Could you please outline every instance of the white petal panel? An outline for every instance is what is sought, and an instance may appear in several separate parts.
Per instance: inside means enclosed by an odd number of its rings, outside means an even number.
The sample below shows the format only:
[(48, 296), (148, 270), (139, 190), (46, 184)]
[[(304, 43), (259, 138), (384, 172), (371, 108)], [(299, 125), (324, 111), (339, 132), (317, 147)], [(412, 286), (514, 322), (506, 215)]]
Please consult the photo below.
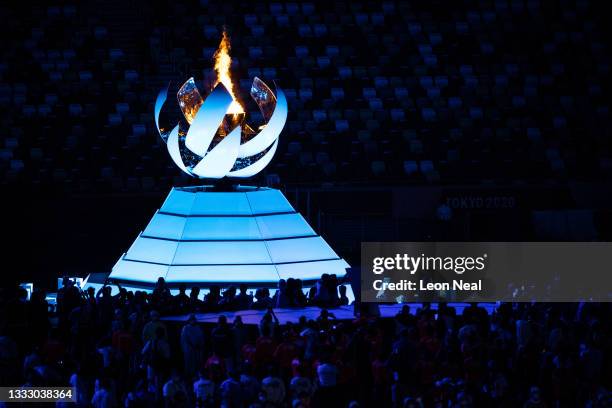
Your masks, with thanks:
[(243, 168), (238, 170), (229, 172), (228, 175), (229, 177), (244, 178), (250, 177), (258, 173), (266, 167), (270, 162), (274, 156), (276, 150), (278, 145), (278, 138), (267, 153), (262, 157), (254, 163), (249, 166)]
[(226, 113), (232, 101), (232, 97), (222, 83), (219, 83), (206, 98), (198, 110), (194, 120), (187, 133), (185, 143), (187, 148), (196, 154), (203, 157), (206, 153), (212, 140)]
[(233, 166), (239, 150), (241, 139), (241, 127), (238, 126), (220, 142), (192, 169), (192, 173), (202, 178), (222, 178), (230, 171)]
[(160, 128), (159, 122), (159, 118), (161, 110), (167, 98), (168, 88), (168, 86), (160, 91), (157, 97), (155, 104), (154, 112), (155, 116), (155, 121), (157, 129), (160, 135), (163, 138), (162, 132)]
[(186, 167), (183, 162), (180, 152), (178, 136), (179, 126), (177, 125), (171, 132), (168, 138), (167, 143), (167, 148), (171, 157), (177, 166), (183, 171), (189, 175), (192, 175)]

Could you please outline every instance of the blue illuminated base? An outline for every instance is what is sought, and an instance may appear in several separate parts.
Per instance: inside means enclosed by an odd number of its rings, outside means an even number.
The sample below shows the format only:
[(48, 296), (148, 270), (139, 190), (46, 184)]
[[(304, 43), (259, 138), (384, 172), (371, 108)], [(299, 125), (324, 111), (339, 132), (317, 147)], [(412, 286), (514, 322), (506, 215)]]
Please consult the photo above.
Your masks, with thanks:
[(145, 287), (152, 287), (160, 276), (172, 287), (184, 284), (205, 287), (212, 285), (229, 286), (244, 283), (251, 287), (276, 287), (279, 279), (298, 278), (304, 281), (305, 286), (314, 283), (323, 273), (336, 274), (339, 278), (344, 276), (349, 265), (312, 229), (301, 215), (297, 213), (279, 190), (266, 188), (238, 187), (231, 191), (215, 191), (212, 186), (173, 188), (160, 209), (155, 214), (147, 226), (113, 268), (109, 278), (130, 285)]

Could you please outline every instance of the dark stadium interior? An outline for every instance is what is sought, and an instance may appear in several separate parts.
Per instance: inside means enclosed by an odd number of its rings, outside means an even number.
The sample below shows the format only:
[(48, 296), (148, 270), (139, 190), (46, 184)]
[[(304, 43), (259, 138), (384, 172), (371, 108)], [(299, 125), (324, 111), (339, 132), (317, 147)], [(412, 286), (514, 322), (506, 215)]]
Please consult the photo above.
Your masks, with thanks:
[[(485, 1), (455, 2), (325, 2), (289, 3), (196, 1), (165, 4), (136, 1), (91, 1), (29, 6), (27, 12), (17, 7), (2, 7), (2, 62), (0, 66), (3, 142), (0, 159), (5, 223), (10, 235), (6, 259), (14, 259), (14, 267), (33, 273), (84, 273), (107, 270), (146, 223), (171, 186), (194, 183), (177, 172), (155, 133), (151, 109), (160, 86), (193, 76), (200, 81), (211, 80), (212, 55), (225, 25), (232, 38), (233, 71), (245, 96), (254, 75), (281, 84), (288, 96), (290, 114), (276, 157), (256, 182), (283, 187), (312, 223), (350, 260), (356, 260), (355, 252), (360, 240), (425, 239), (443, 229), (441, 239), (517, 239), (586, 240), (610, 238), (610, 178), (612, 167), (609, 101), (610, 72), (608, 29), (601, 6), (589, 2), (567, 3)], [(479, 208), (456, 199), (450, 227), (436, 228), (436, 208), (454, 197), (480, 199)], [(40, 256), (25, 255), (34, 247)]]

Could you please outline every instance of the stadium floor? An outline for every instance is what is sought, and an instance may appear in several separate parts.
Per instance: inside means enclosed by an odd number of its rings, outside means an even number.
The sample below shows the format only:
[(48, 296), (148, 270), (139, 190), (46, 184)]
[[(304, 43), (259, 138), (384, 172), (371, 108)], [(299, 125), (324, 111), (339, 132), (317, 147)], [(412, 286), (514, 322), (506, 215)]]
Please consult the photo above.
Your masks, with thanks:
[[(203, 323), (216, 323), (220, 315), (225, 315), (229, 321), (233, 321), (236, 316), (241, 316), (244, 324), (258, 325), (266, 311), (264, 310), (243, 310), (241, 311), (231, 311), (208, 313), (196, 313), (195, 315), (198, 322)], [(318, 307), (307, 307), (303, 308), (275, 308), (274, 311), (279, 320), (280, 325), (289, 322), (297, 322), (300, 316), (304, 316), (308, 319), (315, 319), (319, 316), (321, 309)], [(355, 318), (353, 308), (353, 306), (344, 306), (340, 307), (327, 309), (335, 316), (337, 320), (351, 320)], [(379, 304), (380, 317), (385, 318), (394, 317), (401, 309), (406, 304)], [(190, 315), (186, 314), (184, 315), (170, 316), (162, 318), (162, 320), (177, 322), (185, 322)], [(461, 315), (468, 303), (449, 303), (448, 305), (456, 308), (457, 314)], [(495, 303), (479, 303), (479, 305), (485, 308), (490, 315), (495, 307)], [(417, 309), (424, 307), (422, 303), (409, 303), (410, 310), (413, 315)], [(437, 304), (432, 304), (432, 309), (437, 309)]]

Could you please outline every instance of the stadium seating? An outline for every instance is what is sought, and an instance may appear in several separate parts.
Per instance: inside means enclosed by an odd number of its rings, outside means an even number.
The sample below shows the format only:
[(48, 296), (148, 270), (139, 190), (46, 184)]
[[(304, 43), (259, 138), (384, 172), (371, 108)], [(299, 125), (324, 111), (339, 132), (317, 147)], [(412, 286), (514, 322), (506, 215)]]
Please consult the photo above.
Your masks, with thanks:
[[(43, 186), (59, 178), (72, 189), (88, 191), (113, 178), (106, 188), (125, 192), (142, 185), (151, 190), (168, 190), (175, 173), (154, 129), (152, 104), (159, 89), (171, 80), (176, 85), (194, 75), (204, 90), (213, 77), (211, 60), (225, 25), (232, 38), (233, 69), (242, 102), (246, 102), (253, 75), (275, 82), (286, 90), (290, 112), (277, 155), (266, 171), (282, 184), (360, 181), (426, 183), (470, 183), (485, 179), (503, 182), (569, 179), (583, 177), (608, 177), (611, 157), (609, 103), (603, 90), (609, 82), (610, 63), (596, 7), (587, 3), (550, 5), (534, 0), (525, 3), (503, 1), (456, 4), (385, 2), (326, 2), (286, 3), (246, 2), (238, 12), (231, 1), (220, 6), (206, 0), (150, 8), (145, 2), (108, 2), (98, 14), (76, 0), (60, 6), (32, 5), (32, 14), (6, 19), (12, 43), (0, 51), (0, 105), (5, 112), (0, 160), (0, 183), (20, 181)], [(545, 14), (553, 31), (541, 31), (538, 19)], [(580, 167), (586, 159), (594, 164)]]

